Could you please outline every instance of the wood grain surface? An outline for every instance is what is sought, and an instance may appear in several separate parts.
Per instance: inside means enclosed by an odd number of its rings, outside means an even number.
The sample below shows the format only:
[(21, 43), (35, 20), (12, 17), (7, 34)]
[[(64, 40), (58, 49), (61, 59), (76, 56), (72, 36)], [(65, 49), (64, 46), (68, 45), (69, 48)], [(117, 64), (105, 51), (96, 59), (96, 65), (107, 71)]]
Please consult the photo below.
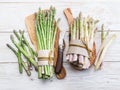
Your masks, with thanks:
[[(0, 51), (1, 49), (0, 56), (0, 90), (114, 90), (120, 90), (120, 8), (119, 10), (120, 5), (120, 1), (118, 0), (91, 0), (93, 1), (87, 0), (35, 0), (0, 0)], [(45, 81), (37, 79), (37, 74), (33, 69), (32, 73), (32, 77), (28, 77), (25, 72), (23, 74), (19, 74), (18, 69), (17, 59), (13, 52), (9, 49), (7, 48), (6, 43), (8, 43), (12, 44), (10, 40), (10, 34), (12, 34), (13, 29), (17, 30), (22, 29), (26, 31), (25, 34), (29, 41), (30, 42), (25, 25), (25, 17), (37, 11), (39, 7), (44, 8), (42, 9), (48, 8), (52, 5), (55, 6), (57, 10), (57, 12), (56, 19), (61, 17), (61, 21), (59, 25), (59, 26), (62, 31), (60, 32), (66, 32), (68, 29), (68, 24), (65, 17), (63, 13), (63, 10), (68, 7), (71, 8), (73, 13), (74, 17), (76, 17), (80, 11), (86, 16), (89, 15), (95, 18), (100, 20), (98, 27), (103, 23), (105, 24), (105, 30), (109, 29), (111, 30), (110, 34), (116, 33), (117, 37), (117, 38), (112, 44), (109, 48), (104, 58), (104, 62), (102, 68), (98, 71), (94, 71), (93, 67), (89, 70), (84, 71), (80, 72), (73, 69), (68, 64), (65, 59), (65, 54), (64, 57), (64, 65), (67, 71), (67, 77), (63, 80), (57, 80), (55, 76), (52, 80), (45, 80)], [(97, 49), (97, 51), (100, 45), (100, 27), (99, 30), (96, 36)], [(65, 39), (67, 46), (68, 46), (68, 33), (65, 34)], [(66, 46), (66, 52), (68, 47), (67, 48)]]

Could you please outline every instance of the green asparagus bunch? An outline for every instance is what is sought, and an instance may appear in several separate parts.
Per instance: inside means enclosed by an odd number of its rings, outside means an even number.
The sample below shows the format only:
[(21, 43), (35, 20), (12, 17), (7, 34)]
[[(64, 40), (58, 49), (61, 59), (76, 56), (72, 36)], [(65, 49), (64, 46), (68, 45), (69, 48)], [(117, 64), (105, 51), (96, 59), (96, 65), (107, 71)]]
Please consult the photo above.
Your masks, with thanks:
[[(14, 49), (11, 45), (7, 44), (8, 47), (14, 52), (18, 59), (19, 68), (19, 72), (22, 73), (23, 73), (23, 68), (24, 68), (28, 76), (32, 75), (31, 74), (30, 70), (32, 70), (32, 64), (34, 66), (36, 70), (38, 70), (38, 66), (36, 61), (35, 60), (35, 59), (37, 56), (36, 52), (32, 49), (30, 45), (24, 35), (24, 31), (19, 30), (19, 34), (14, 30), (13, 32), (16, 37), (18, 41), (19, 42), (16, 42), (13, 35), (10, 36), (10, 38), (12, 42), (16, 47), (18, 49)], [(23, 62), (22, 55), (26, 58), (27, 64), (26, 63), (24, 60)]]
[[(55, 18), (56, 10), (55, 8), (51, 6), (50, 9), (45, 11), (40, 9), (40, 7), (36, 17), (36, 33), (38, 44), (38, 50), (54, 50), (54, 47), (55, 39), (58, 27), (58, 23), (60, 20), (59, 18), (55, 24)], [(48, 79), (52, 77), (53, 77), (54, 71), (53, 65), (39, 65), (38, 68), (38, 78), (41, 78)]]

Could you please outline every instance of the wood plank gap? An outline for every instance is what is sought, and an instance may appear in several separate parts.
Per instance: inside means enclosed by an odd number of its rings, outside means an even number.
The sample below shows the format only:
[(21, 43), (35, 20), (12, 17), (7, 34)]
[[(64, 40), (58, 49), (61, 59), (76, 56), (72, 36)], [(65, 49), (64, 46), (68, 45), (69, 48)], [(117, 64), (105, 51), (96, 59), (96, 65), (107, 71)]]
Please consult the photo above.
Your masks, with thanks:
[[(19, 62), (17, 62), (0, 62), (0, 64), (15, 64)], [(104, 63), (112, 63), (110, 62), (116, 63), (120, 62), (120, 61), (104, 61)], [(70, 64), (66, 61), (64, 61), (63, 64)], [(27, 63), (26, 61), (25, 63)]]
[[(13, 31), (0, 31), (0, 33), (13, 33)], [(27, 33), (27, 31), (24, 32)], [(17, 32), (19, 32), (18, 30)]]
[[(20, 1), (16, 2), (0, 2), (1, 4), (5, 4), (5, 3), (9, 4), (7, 3), (12, 4), (10, 3), (15, 4), (13, 3), (18, 4), (25, 4), (25, 3), (29, 4), (33, 3), (31, 4), (35, 3), (33, 4), (40, 3), (69, 3), (72, 4), (70, 3), (75, 4), (88, 3), (92, 3), (94, 2), (84, 1), (73, 2), (67, 1), (56, 1), (58, 2), (54, 1), (45, 1), (47, 2), (41, 1), (34, 1), (26, 2), (28, 1), (22, 2), (24, 1), (18, 2)], [(102, 3), (100, 2), (95, 2), (98, 3)], [(103, 3), (105, 3), (104, 1)]]
[[(110, 30), (110, 32), (120, 32), (120, 30)], [(101, 32), (101, 30), (96, 31), (99, 32)], [(70, 32), (68, 30), (65, 32)], [(106, 33), (108, 30), (105, 30)]]
[[(13, 33), (13, 31), (0, 31), (0, 33)], [(120, 32), (120, 30), (110, 30), (110, 32)], [(26, 31), (25, 29), (25, 33), (29, 33)], [(101, 32), (99, 29), (97, 32)], [(108, 30), (105, 30), (106, 33)], [(65, 31), (68, 32), (70, 31)], [(17, 32), (19, 32), (18, 30)]]

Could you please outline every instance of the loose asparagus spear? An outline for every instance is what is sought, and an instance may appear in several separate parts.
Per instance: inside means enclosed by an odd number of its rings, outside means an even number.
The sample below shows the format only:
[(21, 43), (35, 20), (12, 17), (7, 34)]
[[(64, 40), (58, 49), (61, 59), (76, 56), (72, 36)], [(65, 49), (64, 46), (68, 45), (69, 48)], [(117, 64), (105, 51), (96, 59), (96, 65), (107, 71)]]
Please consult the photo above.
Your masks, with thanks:
[(24, 68), (28, 76), (31, 76), (31, 73), (29, 67), (28, 69), (24, 61), (22, 61), (23, 68)]
[[(20, 36), (17, 32), (17, 31), (14, 30), (13, 32), (17, 38), (20, 42), (21, 47), (27, 52), (28, 54), (29, 53), (31, 48), (30, 46), (28, 47), (29, 51), (29, 52), (28, 51), (26, 47), (28, 45), (26, 45), (22, 42), (26, 39), (24, 37), (23, 39), (24, 35), (24, 31), (19, 30), (20, 34)], [(31, 71), (32, 69), (32, 65), (28, 59), (27, 61), (28, 67)], [(32, 57), (33, 57), (33, 54), (34, 53), (30, 53)], [(24, 58), (29, 59), (27, 57)], [(26, 40), (26, 41), (27, 41), (28, 40)], [(29, 44), (29, 43), (28, 42), (28, 44)], [(34, 59), (35, 58), (33, 58), (33, 59)]]
[(31, 73), (27, 67), (24, 61), (22, 60), (20, 51), (18, 49), (18, 52), (11, 46), (8, 44), (7, 45), (14, 53), (17, 57), (18, 58), (19, 68), (19, 72), (22, 73), (23, 72), (22, 67), (22, 65), (25, 70), (28, 76), (32, 75), (31, 74)]
[(28, 58), (29, 61), (33, 64), (36, 69), (38, 69), (38, 65), (37, 64), (31, 56), (21, 47), (20, 46), (19, 44), (15, 42), (13, 35), (11, 35), (10, 38), (13, 43), (18, 49), (19, 50), (20, 50), (23, 55)]
[(105, 37), (104, 32), (104, 25), (102, 25), (101, 30), (101, 42), (102, 44), (105, 38), (104, 35)]
[(37, 57), (37, 53), (32, 49), (29, 43), (25, 37), (24, 35), (24, 31), (20, 31), (22, 30), (19, 31), (22, 36), (23, 40), (23, 42), (28, 48), (30, 53), (34, 60), (35, 56)]
[(18, 57), (20, 56), (15, 49), (8, 44), (7, 45), (14, 53), (17, 57), (18, 59), (19, 68), (19, 72), (22, 73), (23, 72), (22, 67), (21, 59)]
[[(23, 46), (23, 48), (26, 52), (29, 53), (30, 55), (34, 59), (34, 56), (33, 53), (31, 52), (31, 47), (29, 45), (25, 45), (24, 41), (25, 41), (25, 38), (24, 38), (24, 31), (19, 30), (19, 32), (21, 36), (21, 39), (22, 41), (21, 41), (21, 44)], [(32, 70), (32, 65), (31, 62), (29, 60), (27, 60), (28, 68), (29, 70)], [(28, 59), (27, 57), (24, 58)], [(26, 48), (26, 46), (28, 47)], [(27, 50), (27, 49), (29, 49)], [(28, 43), (29, 44), (29, 43)], [(29, 51), (28, 50), (29, 50)]]
[(101, 64), (106, 51), (110, 45), (116, 37), (116, 35), (112, 35), (112, 36), (109, 40), (107, 44), (103, 43), (102, 44), (98, 53), (96, 60), (97, 62), (95, 66), (95, 70), (98, 70)]

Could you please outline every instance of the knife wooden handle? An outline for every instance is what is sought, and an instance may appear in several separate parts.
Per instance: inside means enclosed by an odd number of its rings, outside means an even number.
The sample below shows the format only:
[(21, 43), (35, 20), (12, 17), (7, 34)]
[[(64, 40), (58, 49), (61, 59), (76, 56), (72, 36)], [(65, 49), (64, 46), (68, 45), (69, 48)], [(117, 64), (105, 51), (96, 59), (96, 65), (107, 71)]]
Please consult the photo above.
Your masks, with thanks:
[(58, 49), (58, 57), (55, 70), (55, 73), (58, 74), (60, 73), (63, 66), (63, 46), (59, 46)]

